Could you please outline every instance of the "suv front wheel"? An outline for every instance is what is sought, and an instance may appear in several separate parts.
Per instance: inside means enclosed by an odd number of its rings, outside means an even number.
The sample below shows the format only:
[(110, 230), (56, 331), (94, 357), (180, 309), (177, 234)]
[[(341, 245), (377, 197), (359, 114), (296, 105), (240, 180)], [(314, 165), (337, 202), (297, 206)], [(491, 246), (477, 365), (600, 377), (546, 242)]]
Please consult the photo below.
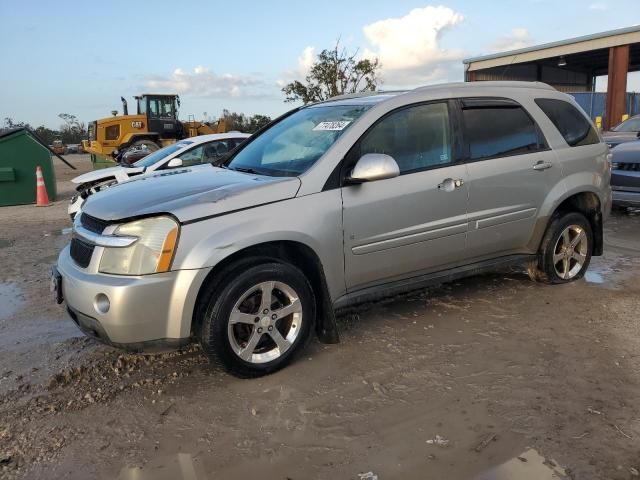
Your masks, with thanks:
[(310, 338), (315, 320), (315, 304), (312, 289), (303, 273), (292, 265), (279, 263), (263, 263), (256, 265), (233, 270), (222, 280), (225, 284), (208, 292), (204, 299), (200, 332), (200, 342), (205, 352), (213, 363), (220, 363), (228, 372), (241, 377), (255, 377), (271, 373), (287, 365), (298, 352), (302, 350)]
[(579, 279), (583, 277), (589, 265), (593, 249), (593, 236), (590, 223), (582, 213), (572, 212), (554, 217), (543, 238), (537, 260), (530, 263), (528, 267), (528, 273), (532, 280), (553, 284), (565, 283)]

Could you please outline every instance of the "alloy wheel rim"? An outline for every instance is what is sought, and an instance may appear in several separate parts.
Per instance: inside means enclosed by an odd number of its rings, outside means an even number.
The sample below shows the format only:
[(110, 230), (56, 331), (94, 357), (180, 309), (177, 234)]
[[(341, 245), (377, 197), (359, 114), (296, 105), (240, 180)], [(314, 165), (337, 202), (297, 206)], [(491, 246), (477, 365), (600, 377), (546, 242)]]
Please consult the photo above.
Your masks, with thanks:
[(561, 278), (565, 280), (570, 280), (580, 273), (586, 261), (588, 249), (588, 241), (585, 229), (578, 225), (570, 225), (563, 230), (556, 243), (553, 255), (553, 263), (556, 274)]
[(270, 362), (280, 357), (291, 348), (299, 334), (303, 319), (301, 301), (296, 291), (290, 286), (282, 282), (268, 281), (257, 284), (245, 291), (234, 305), (228, 320), (228, 339), (235, 354), (244, 361), (256, 364)]

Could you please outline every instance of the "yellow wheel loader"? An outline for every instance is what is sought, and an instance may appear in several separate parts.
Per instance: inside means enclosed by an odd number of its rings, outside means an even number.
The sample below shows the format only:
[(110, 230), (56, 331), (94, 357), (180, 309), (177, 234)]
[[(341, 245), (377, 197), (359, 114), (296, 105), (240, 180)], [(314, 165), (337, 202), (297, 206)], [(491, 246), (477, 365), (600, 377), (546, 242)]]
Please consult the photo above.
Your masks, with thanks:
[(129, 148), (145, 148), (152, 152), (184, 138), (207, 134), (224, 133), (226, 129), (224, 120), (219, 120), (213, 128), (205, 123), (192, 120), (183, 122), (178, 119), (179, 96), (171, 94), (144, 94), (135, 97), (137, 104), (137, 111), (135, 115), (129, 115), (127, 102), (122, 96), (123, 115), (118, 115), (118, 111), (112, 111), (112, 116), (88, 123), (88, 140), (83, 140), (83, 150), (92, 154), (92, 159), (95, 164), (97, 157), (105, 161), (112, 158), (117, 161)]

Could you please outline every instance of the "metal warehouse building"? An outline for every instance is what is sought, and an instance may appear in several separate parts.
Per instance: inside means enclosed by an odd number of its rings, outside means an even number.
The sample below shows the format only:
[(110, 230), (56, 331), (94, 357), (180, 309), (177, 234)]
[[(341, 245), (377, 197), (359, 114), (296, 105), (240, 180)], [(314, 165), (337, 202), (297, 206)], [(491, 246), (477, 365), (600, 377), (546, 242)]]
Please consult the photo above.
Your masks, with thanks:
[[(627, 73), (640, 70), (640, 26), (634, 26), (521, 49), (463, 60), (465, 72), (465, 81), (506, 80), (541, 81), (549, 84), (562, 91), (578, 95), (582, 92), (593, 92), (595, 88), (595, 77), (608, 75), (608, 84), (604, 110), (604, 127), (608, 128), (620, 122), (623, 114), (633, 112), (635, 106), (627, 93)], [(636, 95), (634, 101), (640, 103), (640, 95)], [(592, 103), (595, 96), (590, 96)]]

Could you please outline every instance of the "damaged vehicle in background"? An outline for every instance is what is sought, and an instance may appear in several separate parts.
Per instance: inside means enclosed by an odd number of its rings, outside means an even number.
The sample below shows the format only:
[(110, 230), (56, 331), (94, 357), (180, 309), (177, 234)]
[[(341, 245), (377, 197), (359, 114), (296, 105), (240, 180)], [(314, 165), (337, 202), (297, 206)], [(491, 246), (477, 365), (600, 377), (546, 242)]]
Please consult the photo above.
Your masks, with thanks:
[(628, 119), (611, 129), (611, 130), (602, 132), (603, 139), (611, 149), (621, 144), (629, 142), (638, 141), (640, 138), (640, 115), (636, 115)]
[(76, 193), (72, 196), (68, 209), (68, 213), (72, 221), (81, 208), (83, 203), (90, 195), (142, 174), (149, 175), (157, 171), (182, 167), (193, 166), (218, 161), (247, 139), (251, 135), (238, 132), (204, 135), (179, 141), (156, 151), (144, 155), (141, 159), (130, 165), (124, 165), (91, 171), (70, 180), (76, 185)]
[(126, 150), (126, 152), (119, 157), (118, 164), (122, 166), (132, 166), (136, 162), (142, 159), (152, 153), (152, 151), (148, 149), (146, 144), (136, 147), (132, 147)]
[(611, 150), (611, 163), (612, 171), (611, 184), (613, 196), (613, 202), (614, 206), (625, 209), (629, 207), (640, 208), (640, 141), (623, 143)]
[(51, 276), (57, 303), (65, 302), (71, 318), (84, 333), (108, 344), (135, 351), (164, 350), (199, 341), (212, 362), (241, 377), (261, 376), (282, 368), (303, 350), (315, 333), (323, 343), (338, 341), (334, 310), (512, 264), (526, 264), (531, 280), (558, 285), (583, 278), (592, 256), (603, 255), (603, 225), (611, 206), (609, 153), (589, 119), (571, 97), (541, 83), (488, 81), (423, 87), (410, 91), (349, 95), (302, 107), (287, 113), (239, 147), (217, 167), (182, 169), (133, 179), (90, 197), (75, 221), (70, 245), (63, 249)]

